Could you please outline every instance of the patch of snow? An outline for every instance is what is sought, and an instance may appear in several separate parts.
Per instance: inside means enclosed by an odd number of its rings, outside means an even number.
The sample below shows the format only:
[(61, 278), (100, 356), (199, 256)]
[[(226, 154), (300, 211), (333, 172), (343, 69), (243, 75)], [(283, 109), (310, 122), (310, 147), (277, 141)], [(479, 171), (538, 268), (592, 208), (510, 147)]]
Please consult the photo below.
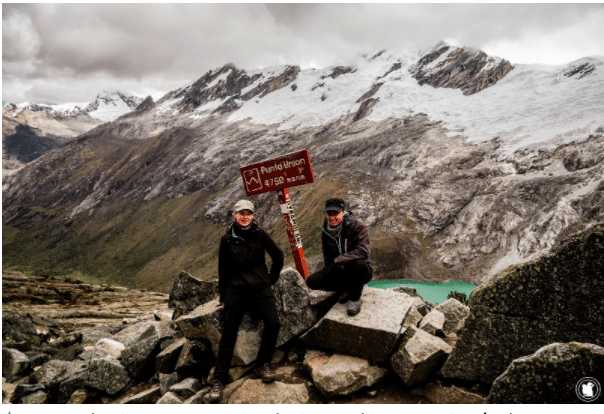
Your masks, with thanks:
[(170, 116), (171, 115), (175, 115), (179, 112), (178, 111), (177, 109), (173, 109), (172, 106), (176, 104), (184, 98), (184, 94), (182, 97), (167, 100), (163, 102), (155, 108), (157, 114), (165, 114), (171, 112)]
[[(450, 131), (449, 136), (463, 135), (469, 144), (478, 144), (497, 138), (501, 144), (498, 152), (501, 159), (513, 157), (514, 152), (522, 150), (550, 150), (567, 143), (584, 140), (598, 128), (604, 126), (602, 111), (604, 107), (604, 57), (593, 57), (580, 60), (569, 65), (550, 66), (546, 65), (518, 65), (505, 77), (492, 86), (476, 94), (465, 96), (460, 90), (419, 85), (408, 72), (411, 65), (416, 62), (419, 52), (415, 49), (406, 49), (401, 52), (385, 52), (374, 60), (358, 59), (355, 63), (356, 72), (341, 77), (320, 79), (322, 75), (331, 73), (332, 69), (300, 71), (295, 82), (298, 88), (294, 92), (287, 86), (258, 99), (253, 99), (244, 103), (241, 108), (231, 114), (229, 121), (248, 119), (255, 124), (279, 124), (280, 130), (318, 126), (357, 111), (360, 104), (356, 102), (397, 61), (403, 62), (401, 70), (379, 81), (384, 83), (373, 98), (379, 99), (367, 120), (379, 121), (392, 117), (402, 117), (417, 113), (425, 113), (432, 120), (439, 121)], [(585, 78), (563, 76), (570, 70), (588, 61), (595, 66), (595, 70)], [(499, 60), (493, 59), (488, 65), (494, 65)]]

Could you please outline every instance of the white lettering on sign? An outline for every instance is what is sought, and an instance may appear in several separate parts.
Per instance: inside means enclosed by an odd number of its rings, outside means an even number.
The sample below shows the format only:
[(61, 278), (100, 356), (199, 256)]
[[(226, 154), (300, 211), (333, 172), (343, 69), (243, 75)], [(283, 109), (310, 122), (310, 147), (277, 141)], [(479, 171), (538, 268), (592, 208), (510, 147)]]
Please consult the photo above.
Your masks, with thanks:
[[(288, 198), (286, 201), (287, 209), (287, 213), (289, 213), (289, 217), (292, 227), (294, 235), (296, 242), (296, 246), (297, 248), (301, 248), (303, 247), (300, 233), (298, 228), (293, 210), (293, 206), (291, 201), (292, 200)], [(283, 206), (282, 208), (282, 213), (283, 211)]]
[(307, 164), (305, 159), (299, 159), (297, 160), (284, 160), (278, 163), (276, 163), (268, 167), (261, 166), (260, 173), (264, 174), (276, 172), (285, 169), (296, 167), (303, 164)]

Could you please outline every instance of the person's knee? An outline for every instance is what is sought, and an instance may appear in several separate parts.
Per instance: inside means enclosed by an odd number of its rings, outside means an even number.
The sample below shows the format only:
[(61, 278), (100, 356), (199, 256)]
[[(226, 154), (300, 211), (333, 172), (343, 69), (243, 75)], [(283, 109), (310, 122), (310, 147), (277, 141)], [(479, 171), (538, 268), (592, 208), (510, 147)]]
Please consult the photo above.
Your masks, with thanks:
[(317, 284), (319, 278), (315, 276), (317, 275), (316, 274), (312, 274), (307, 278), (306, 283), (309, 288), (313, 290), (317, 290), (319, 286), (318, 282)]

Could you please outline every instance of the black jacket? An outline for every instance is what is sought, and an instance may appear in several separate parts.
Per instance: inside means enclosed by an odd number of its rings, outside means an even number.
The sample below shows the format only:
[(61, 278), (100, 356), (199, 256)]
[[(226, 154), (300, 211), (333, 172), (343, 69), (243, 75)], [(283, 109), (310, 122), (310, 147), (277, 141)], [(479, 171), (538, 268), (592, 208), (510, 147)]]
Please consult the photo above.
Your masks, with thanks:
[[(236, 223), (232, 223), (220, 240), (218, 269), (219, 277), (219, 294), (222, 300), (227, 286), (269, 287), (278, 280), (284, 261), (284, 255), (281, 249), (263, 229), (259, 227), (255, 219), (250, 230), (242, 230)], [(273, 263), (269, 274), (265, 259), (265, 250), (270, 256)]]
[(365, 225), (356, 219), (351, 212), (347, 212), (343, 219), (343, 225), (339, 240), (329, 235), (325, 229), (328, 224), (327, 220), (324, 221), (322, 232), (322, 247), (325, 266), (328, 267), (334, 264), (343, 263), (357, 259), (361, 259), (365, 261), (371, 270), (372, 269), (371, 256), (371, 248), (368, 231)]

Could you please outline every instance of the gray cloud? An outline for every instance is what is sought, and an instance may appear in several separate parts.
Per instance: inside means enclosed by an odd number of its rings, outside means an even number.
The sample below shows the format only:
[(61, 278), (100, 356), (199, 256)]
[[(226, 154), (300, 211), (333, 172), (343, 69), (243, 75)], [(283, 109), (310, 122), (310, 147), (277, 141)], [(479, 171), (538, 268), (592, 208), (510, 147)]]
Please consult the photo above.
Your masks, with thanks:
[(242, 68), (251, 69), (285, 63), (324, 66), (347, 61), (358, 55), (385, 48), (394, 49), (408, 46), (429, 47), (444, 39), (454, 40), (462, 45), (480, 48), (503, 44), (525, 44), (532, 39), (546, 39), (560, 33), (593, 32), (574, 45), (579, 52), (595, 50), (604, 55), (603, 32), (596, 27), (604, 27), (604, 7), (598, 4), (351, 4), (11, 4), (3, 6), (3, 100), (16, 101), (31, 100), (88, 101), (103, 89), (124, 88), (123, 92), (160, 95), (200, 76), (208, 70), (231, 62)]

